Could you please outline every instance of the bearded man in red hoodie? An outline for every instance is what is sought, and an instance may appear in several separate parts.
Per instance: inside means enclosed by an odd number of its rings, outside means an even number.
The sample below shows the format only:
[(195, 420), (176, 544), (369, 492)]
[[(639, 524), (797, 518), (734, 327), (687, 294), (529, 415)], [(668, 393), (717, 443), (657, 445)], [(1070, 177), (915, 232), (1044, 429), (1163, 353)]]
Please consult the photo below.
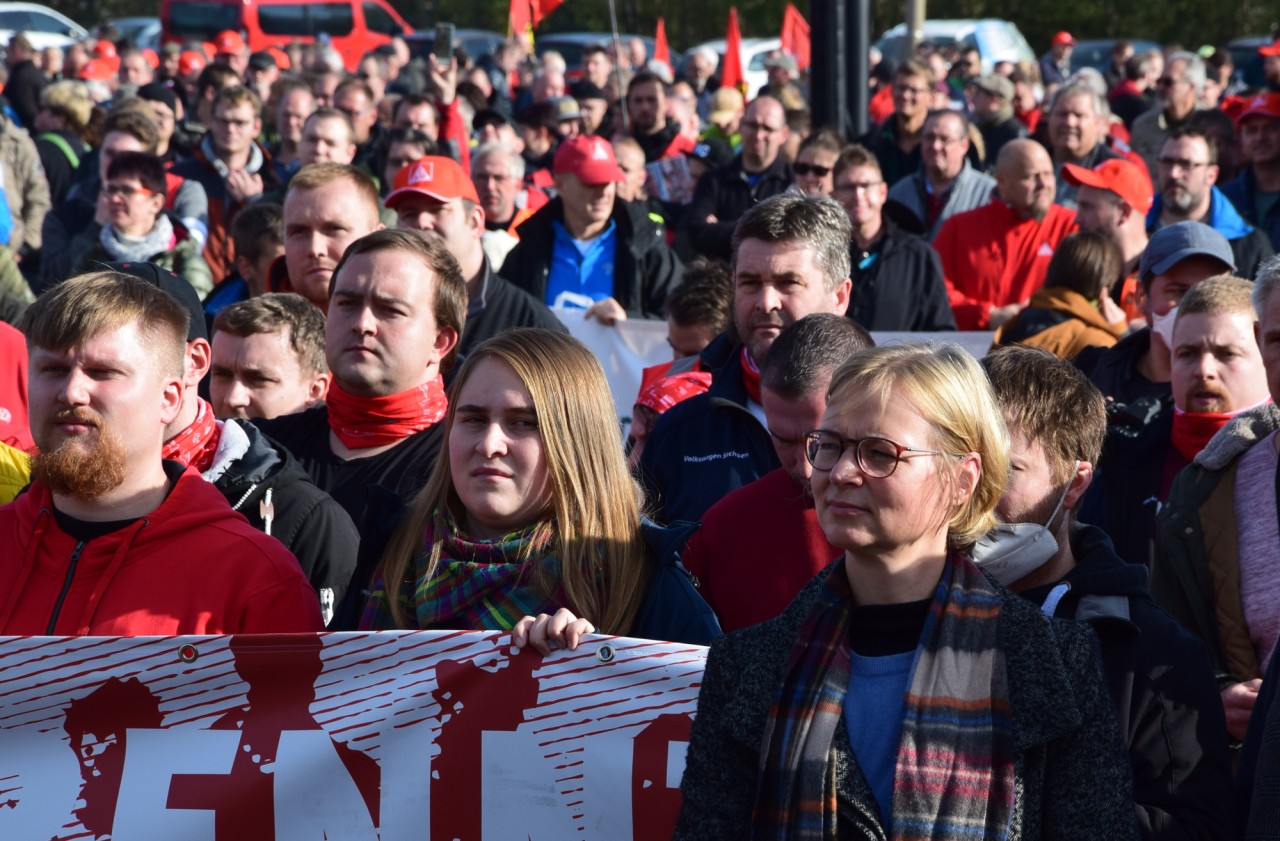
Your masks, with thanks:
[(182, 377), (189, 315), (174, 298), (142, 279), (107, 270), (70, 279), (43, 295), (25, 314), (22, 327), (28, 342), (30, 422), (40, 453), (32, 459), (32, 487), (0, 510), (0, 635), (152, 635), (301, 632), (323, 630), (318, 603), (295, 558), (279, 542), (253, 529), (197, 471), (161, 458), (166, 426), (178, 416), (183, 400)]

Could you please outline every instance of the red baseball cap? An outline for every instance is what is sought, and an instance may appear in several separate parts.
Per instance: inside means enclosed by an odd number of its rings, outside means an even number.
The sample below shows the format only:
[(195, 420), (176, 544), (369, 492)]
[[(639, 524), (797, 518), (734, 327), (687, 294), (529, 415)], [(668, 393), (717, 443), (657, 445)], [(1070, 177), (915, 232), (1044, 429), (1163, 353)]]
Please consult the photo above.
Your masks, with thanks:
[(1259, 55), (1266, 57), (1272, 57), (1280, 55), (1280, 39), (1277, 39), (1270, 44), (1259, 47), (1257, 51)]
[(1148, 176), (1133, 162), (1123, 159), (1111, 159), (1100, 164), (1092, 170), (1072, 164), (1064, 164), (1063, 175), (1067, 182), (1077, 186), (1089, 186), (1113, 192), (1141, 214), (1146, 215), (1153, 203), (1153, 187)]
[(1075, 38), (1067, 31), (1060, 31), (1054, 35), (1051, 41), (1051, 45), (1067, 45), (1074, 46), (1077, 42)]
[(112, 69), (108, 61), (100, 58), (90, 58), (82, 67), (79, 72), (79, 79), (87, 81), (96, 81), (107, 82), (113, 80), (117, 71)]
[(1280, 94), (1274, 93), (1259, 93), (1245, 100), (1243, 107), (1235, 116), (1235, 122), (1238, 129), (1247, 117), (1257, 115), (1265, 116), (1274, 119), (1280, 119)]
[(473, 183), (455, 160), (441, 156), (426, 156), (404, 166), (396, 174), (392, 191), (385, 200), (385, 206), (393, 210), (402, 198), (411, 195), (424, 195), (441, 202), (448, 202), (460, 199), (466, 199), (476, 204), (480, 203)]
[(185, 50), (180, 55), (178, 69), (179, 76), (187, 76), (195, 72), (201, 71), (207, 64), (207, 59), (201, 52), (193, 50)]
[(291, 64), (288, 55), (282, 50), (276, 47), (267, 47), (265, 51), (273, 56), (276, 62), (277, 67), (282, 70), (290, 70)]
[(596, 136), (579, 135), (561, 143), (556, 152), (553, 161), (553, 170), (556, 175), (571, 174), (584, 184), (596, 186), (612, 182), (623, 182), (627, 178), (618, 165), (611, 145), (608, 141)]
[(245, 41), (239, 33), (233, 30), (224, 30), (217, 35), (214, 42), (218, 54), (240, 54), (244, 52), (246, 48)]

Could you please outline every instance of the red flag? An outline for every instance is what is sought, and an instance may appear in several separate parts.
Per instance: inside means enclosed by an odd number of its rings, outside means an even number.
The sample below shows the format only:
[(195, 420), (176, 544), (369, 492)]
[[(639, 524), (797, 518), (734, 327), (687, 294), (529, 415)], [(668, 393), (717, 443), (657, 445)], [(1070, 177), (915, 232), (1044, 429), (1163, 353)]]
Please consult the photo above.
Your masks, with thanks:
[(799, 71), (805, 71), (810, 66), (810, 26), (803, 16), (793, 4), (788, 3), (785, 9), (781, 33), (781, 49), (795, 57)]
[(563, 0), (529, 0), (532, 10), (532, 25), (535, 29), (540, 23), (544, 19), (556, 9), (560, 6)]
[(665, 30), (665, 21), (663, 17), (659, 17), (657, 22), (653, 60), (665, 63), (670, 69), (671, 65), (669, 47)]
[(516, 38), (528, 40), (532, 25), (530, 0), (509, 0), (509, 23), (511, 35)]
[(741, 38), (736, 7), (731, 7), (729, 11), (728, 27), (726, 37), (725, 55), (721, 67), (721, 86), (737, 88), (745, 94), (745, 79), (742, 65)]

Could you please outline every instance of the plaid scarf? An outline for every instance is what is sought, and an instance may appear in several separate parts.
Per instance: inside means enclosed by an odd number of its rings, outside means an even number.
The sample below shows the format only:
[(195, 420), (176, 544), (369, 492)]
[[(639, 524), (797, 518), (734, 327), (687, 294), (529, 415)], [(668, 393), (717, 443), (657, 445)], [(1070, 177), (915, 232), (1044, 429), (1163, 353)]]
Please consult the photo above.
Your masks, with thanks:
[[(897, 841), (1007, 838), (1014, 797), (1013, 749), (1004, 656), (998, 644), (999, 595), (982, 573), (964, 555), (952, 554), (947, 560), (918, 644), (905, 706), (903, 732), (896, 763), (893, 803), (893, 838)], [(842, 715), (849, 680), (851, 593), (843, 564), (834, 565), (802, 625), (765, 731), (753, 823), (754, 839), (837, 839), (837, 796), (832, 741)]]
[[(422, 550), (413, 561), (413, 581), (404, 582), (398, 595), (404, 607), (413, 611), (419, 629), (510, 630), (522, 616), (553, 612), (568, 603), (560, 583), (560, 561), (552, 553), (553, 530), (549, 524), (536, 525), (522, 531), (489, 540), (474, 540), (461, 533), (451, 512), (439, 510), (424, 528)], [(391, 627), (386, 581), (378, 578), (359, 626), (364, 629), (385, 629)], [(435, 543), (439, 543), (439, 561), (430, 579), (425, 575)]]

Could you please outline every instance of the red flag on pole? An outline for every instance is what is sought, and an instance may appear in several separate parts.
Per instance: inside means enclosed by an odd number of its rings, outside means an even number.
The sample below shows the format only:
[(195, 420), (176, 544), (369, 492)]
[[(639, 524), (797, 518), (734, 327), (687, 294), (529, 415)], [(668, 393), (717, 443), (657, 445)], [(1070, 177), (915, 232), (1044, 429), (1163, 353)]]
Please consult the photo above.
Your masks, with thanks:
[(540, 23), (544, 19), (562, 4), (563, 0), (529, 0), (532, 10), (531, 23), (535, 29)]
[(670, 69), (671, 65), (669, 47), (665, 30), (665, 21), (663, 17), (659, 17), (657, 21), (653, 59), (666, 64)]
[(721, 68), (721, 86), (736, 88), (745, 93), (745, 79), (742, 65), (741, 36), (739, 28), (736, 7), (730, 7), (729, 14), (725, 52)]
[(511, 35), (518, 39), (523, 39), (528, 43), (531, 34), (532, 22), (530, 0), (509, 0), (509, 22)]
[(803, 16), (793, 4), (788, 3), (785, 9), (781, 33), (781, 49), (795, 57), (799, 71), (803, 71), (810, 66), (810, 26)]

